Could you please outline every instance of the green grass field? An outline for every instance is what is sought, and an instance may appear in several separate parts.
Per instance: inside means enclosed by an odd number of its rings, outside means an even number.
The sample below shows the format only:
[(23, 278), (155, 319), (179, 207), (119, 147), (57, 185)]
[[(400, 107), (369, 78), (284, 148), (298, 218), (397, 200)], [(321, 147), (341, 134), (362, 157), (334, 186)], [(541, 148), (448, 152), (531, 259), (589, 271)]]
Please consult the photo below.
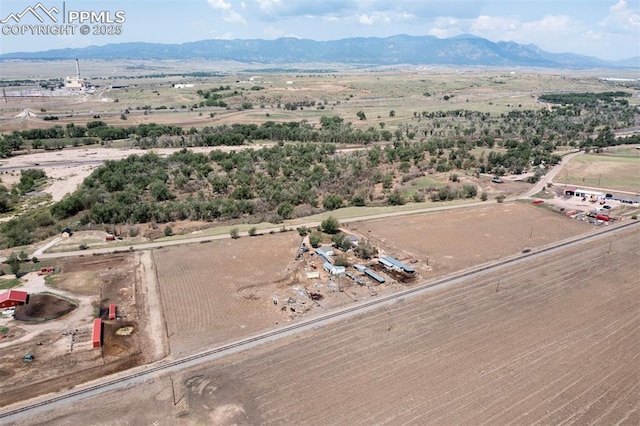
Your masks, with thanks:
[(16, 287), (21, 284), (21, 280), (17, 278), (13, 278), (15, 279), (0, 279), (0, 290), (4, 290), (9, 289)]
[(635, 156), (630, 154), (626, 154), (627, 150), (622, 150), (613, 154), (587, 154), (576, 157), (569, 162), (556, 177), (556, 182), (579, 186), (582, 185), (636, 193), (640, 192), (640, 156)]

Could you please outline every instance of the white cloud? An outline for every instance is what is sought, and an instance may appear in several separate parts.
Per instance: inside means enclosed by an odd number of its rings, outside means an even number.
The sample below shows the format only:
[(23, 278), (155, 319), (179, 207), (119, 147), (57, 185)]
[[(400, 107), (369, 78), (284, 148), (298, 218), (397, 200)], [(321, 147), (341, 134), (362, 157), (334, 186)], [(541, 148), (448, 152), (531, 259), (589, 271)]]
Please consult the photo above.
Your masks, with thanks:
[(225, 21), (230, 23), (246, 25), (246, 20), (237, 12), (233, 8), (232, 4), (224, 0), (208, 0), (209, 5), (213, 8), (222, 12), (222, 19)]
[(472, 20), (471, 24), (469, 28), (470, 32), (474, 34), (478, 34), (487, 32), (508, 31), (514, 31), (519, 27), (519, 23), (516, 20), (502, 17), (494, 17), (483, 15), (479, 15), (476, 19)]
[(215, 39), (226, 40), (230, 40), (234, 39), (233, 33), (231, 32), (227, 32), (215, 37)]
[(375, 12), (372, 14), (362, 14), (357, 17), (357, 21), (362, 24), (366, 25), (385, 24), (390, 22), (391, 18), (388, 14), (380, 12)]
[(555, 16), (549, 15), (540, 20), (522, 24), (522, 30), (527, 33), (533, 33), (536, 31), (541, 31), (559, 34), (570, 32), (575, 27), (572, 21), (569, 17), (563, 16)]
[(600, 26), (605, 28), (611, 32), (629, 32), (633, 31), (637, 35), (640, 30), (640, 11), (637, 9), (631, 9), (629, 8), (626, 0), (620, 0), (609, 9), (609, 14), (599, 24)]
[(272, 14), (276, 11), (275, 10), (282, 6), (282, 2), (279, 0), (255, 0), (258, 5), (260, 10), (264, 13), (268, 14)]
[(285, 32), (280, 29), (271, 26), (267, 27), (266, 27), (263, 31), (264, 38), (269, 39), (275, 39), (284, 37), (301, 38), (297, 36), (297, 35)]
[(468, 25), (461, 20), (451, 17), (437, 17), (434, 21), (432, 26), (428, 33), (430, 35), (440, 38), (446, 38), (454, 36), (463, 33), (468, 32)]

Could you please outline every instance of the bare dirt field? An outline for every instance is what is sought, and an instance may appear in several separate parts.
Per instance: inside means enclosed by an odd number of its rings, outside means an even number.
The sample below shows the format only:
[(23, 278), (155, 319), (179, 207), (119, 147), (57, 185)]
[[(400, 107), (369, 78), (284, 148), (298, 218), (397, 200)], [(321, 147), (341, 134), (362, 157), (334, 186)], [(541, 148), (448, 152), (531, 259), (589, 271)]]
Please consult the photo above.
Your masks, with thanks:
[(165, 248), (153, 251), (166, 319), (171, 352), (177, 354), (194, 351), (215, 343), (221, 343), (231, 338), (253, 333), (273, 326), (284, 318), (275, 310), (268, 307), (273, 304), (271, 297), (277, 283), (285, 280), (301, 240), (298, 234), (292, 232), (259, 237), (223, 240), (194, 245)]
[(636, 226), (621, 233), (531, 259), (508, 268), (381, 309), (298, 336), (235, 355), (178, 376), (159, 376), (141, 386), (101, 396), (74, 406), (58, 409), (27, 424), (73, 424), (108, 422), (158, 424), (306, 424), (310, 425), (365, 424), (640, 424), (640, 317), (640, 294), (636, 284), (639, 271), (636, 261), (640, 253), (640, 234)]
[[(595, 227), (543, 208), (524, 203), (492, 204), (482, 207), (369, 221), (349, 224), (354, 234), (367, 238), (385, 254), (411, 264), (418, 272), (418, 279), (407, 281), (380, 271), (386, 281), (382, 286), (365, 277), (360, 277), (368, 286), (361, 286), (346, 277), (332, 279), (322, 269), (322, 260), (310, 253), (295, 259), (301, 240), (297, 233), (292, 232), (248, 238), (222, 240), (196, 245), (163, 248), (154, 252), (171, 350), (174, 355), (190, 353), (213, 345), (247, 336), (301, 316), (321, 313), (328, 309), (399, 290), (418, 282), (522, 252), (526, 248), (540, 247), (563, 238), (594, 231)], [(316, 270), (321, 274), (317, 279), (306, 279), (306, 273)], [(377, 268), (377, 264), (352, 258), (351, 261)], [(356, 275), (361, 275), (353, 269), (348, 269)], [(317, 269), (309, 267), (313, 262)]]
[(466, 209), (458, 209), (449, 211), (351, 223), (347, 227), (367, 238), (386, 253), (402, 261), (419, 260), (414, 266), (426, 278), (431, 278), (443, 273), (448, 273), (522, 252), (526, 248), (539, 247), (575, 235), (592, 231), (594, 227), (585, 223), (573, 220), (542, 207), (538, 207), (526, 202), (489, 203), (485, 206)]
[[(91, 348), (92, 330), (92, 317), (83, 317), (72, 320), (69, 313), (56, 320), (38, 322), (10, 321), (6, 327), (17, 332), (15, 338), (3, 339), (0, 355), (0, 375), (4, 376), (0, 388), (0, 406), (41, 394), (58, 390), (156, 359), (153, 352), (154, 346), (150, 334), (140, 332), (146, 321), (145, 300), (140, 300), (143, 296), (139, 276), (135, 273), (137, 266), (134, 253), (62, 259), (56, 260), (57, 273), (50, 277), (52, 294), (78, 295), (79, 299), (90, 295), (94, 296), (93, 312), (108, 320), (108, 306), (113, 303), (117, 306), (117, 321), (104, 321), (102, 349)], [(40, 299), (53, 296), (44, 293), (31, 294), (32, 301), (22, 309), (32, 317), (42, 317), (69, 306), (60, 306), (66, 299), (58, 299), (55, 305), (38, 303)], [(35, 355), (35, 361), (27, 363), (22, 358), (27, 353)], [(128, 333), (118, 335), (117, 331), (125, 327), (131, 327)], [(32, 336), (24, 340), (11, 342), (25, 335)]]

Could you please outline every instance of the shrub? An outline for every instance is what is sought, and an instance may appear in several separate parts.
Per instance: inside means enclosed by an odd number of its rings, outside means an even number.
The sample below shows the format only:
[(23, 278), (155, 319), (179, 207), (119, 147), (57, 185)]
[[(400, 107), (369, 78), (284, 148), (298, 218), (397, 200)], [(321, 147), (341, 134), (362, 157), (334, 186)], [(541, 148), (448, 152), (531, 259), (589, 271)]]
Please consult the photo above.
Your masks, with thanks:
[(342, 266), (346, 267), (349, 266), (348, 260), (346, 255), (342, 254), (335, 257), (334, 264), (336, 266)]
[(486, 192), (482, 192), (480, 197), (482, 201), (486, 201), (488, 198), (488, 194)]
[(399, 190), (396, 189), (388, 195), (387, 199), (387, 203), (390, 205), (404, 205), (406, 201), (402, 195)]
[(339, 208), (342, 207), (343, 201), (342, 197), (336, 194), (329, 194), (323, 201), (323, 207), (327, 210), (334, 210)]
[(168, 236), (172, 236), (173, 234), (172, 228), (170, 226), (166, 226), (164, 229), (164, 235), (168, 237)]
[(319, 245), (322, 239), (322, 237), (320, 233), (314, 232), (309, 237), (309, 241), (310, 245), (314, 248), (317, 248)]
[(254, 236), (255, 236), (257, 232), (257, 228), (254, 226), (255, 227), (251, 227), (248, 231), (248, 235), (253, 237)]
[(233, 227), (232, 229), (231, 227), (230, 234), (231, 238), (235, 239), (239, 238), (239, 231), (237, 227)]
[(339, 230), (339, 223), (337, 219), (331, 216), (330, 216), (321, 222), (321, 230), (326, 233), (330, 234), (334, 234), (338, 232)]
[(130, 226), (128, 231), (129, 237), (136, 237), (139, 233), (139, 232), (138, 228), (134, 226)]
[(506, 197), (505, 196), (501, 194), (501, 195), (496, 196), (495, 199), (496, 199), (498, 203), (503, 203)]

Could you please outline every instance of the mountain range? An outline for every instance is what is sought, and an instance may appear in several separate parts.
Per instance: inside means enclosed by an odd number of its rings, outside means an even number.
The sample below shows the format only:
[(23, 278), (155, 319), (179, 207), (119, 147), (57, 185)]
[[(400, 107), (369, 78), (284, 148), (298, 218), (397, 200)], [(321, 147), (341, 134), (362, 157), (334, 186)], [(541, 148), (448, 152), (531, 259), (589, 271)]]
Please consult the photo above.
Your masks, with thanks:
[(276, 64), (309, 63), (336, 63), (373, 66), (396, 65), (511, 66), (525, 66), (559, 68), (628, 67), (640, 68), (640, 56), (622, 61), (609, 62), (593, 57), (569, 53), (549, 53), (533, 45), (520, 44), (513, 42), (495, 42), (468, 34), (442, 39), (432, 36), (419, 36), (399, 35), (382, 38), (376, 37), (359, 37), (328, 41), (318, 41), (294, 38), (281, 38), (273, 40), (252, 39), (206, 40), (176, 44), (168, 44), (137, 42), (118, 43), (80, 48), (57, 49), (38, 52), (15, 52), (0, 55), (0, 59), (27, 59), (50, 60), (75, 58), (82, 59), (151, 59), (159, 60), (182, 59), (226, 60), (247, 63)]

